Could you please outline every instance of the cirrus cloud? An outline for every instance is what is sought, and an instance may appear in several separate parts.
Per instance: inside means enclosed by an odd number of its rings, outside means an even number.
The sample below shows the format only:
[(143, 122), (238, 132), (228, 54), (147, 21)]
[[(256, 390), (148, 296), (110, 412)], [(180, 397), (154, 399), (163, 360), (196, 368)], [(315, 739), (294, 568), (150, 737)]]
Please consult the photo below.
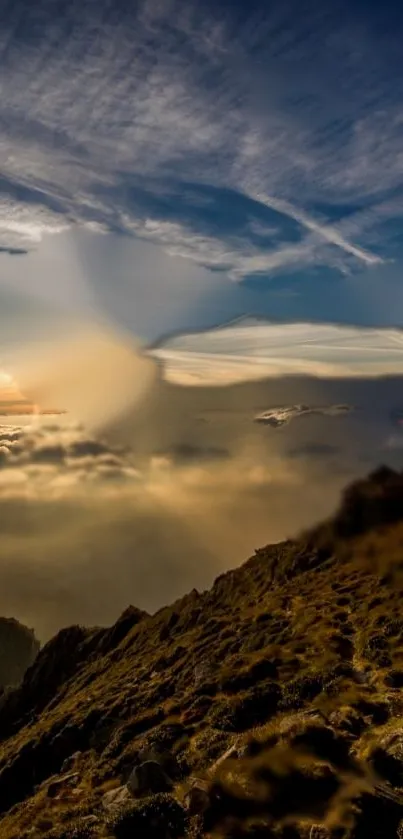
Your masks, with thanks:
[(254, 2), (242, 15), (236, 7), (192, 1), (184, 7), (180, 0), (155, 4), (153, 0), (119, 5), (114, 13), (108, 0), (95, 4), (85, 0), (79, 7), (64, 0), (55, 9), (50, 0), (16, 0), (4, 16), (0, 48), (3, 83), (0, 119), (3, 127), (0, 220), (0, 248), (13, 252), (34, 246), (45, 233), (59, 232), (72, 223), (155, 241), (171, 252), (237, 278), (324, 266), (344, 272), (376, 265), (395, 256), (395, 225), (402, 216), (403, 166), (401, 151), (401, 99), (403, 84), (399, 66), (401, 27), (380, 26), (379, 16), (388, 22), (388, 11), (368, 8), (365, 20), (347, 0), (333, 0), (327, 11), (314, 1), (306, 14), (295, 0), (264, 7)]

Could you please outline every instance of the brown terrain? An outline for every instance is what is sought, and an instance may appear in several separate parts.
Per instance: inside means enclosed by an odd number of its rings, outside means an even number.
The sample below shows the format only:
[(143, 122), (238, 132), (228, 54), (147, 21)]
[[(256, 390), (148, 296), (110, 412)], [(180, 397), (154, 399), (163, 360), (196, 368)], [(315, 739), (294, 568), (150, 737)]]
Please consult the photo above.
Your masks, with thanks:
[(348, 488), (333, 519), (294, 540), (259, 549), (243, 566), (218, 578), (209, 592), (191, 594), (151, 616), (130, 606), (113, 627), (105, 629), (66, 628), (43, 647), (18, 688), (5, 690), (0, 702), (0, 839), (91, 839), (178, 839), (182, 837), (230, 837), (234, 839), (390, 839), (403, 835), (403, 619), (401, 597), (403, 578), (403, 476), (385, 468)]

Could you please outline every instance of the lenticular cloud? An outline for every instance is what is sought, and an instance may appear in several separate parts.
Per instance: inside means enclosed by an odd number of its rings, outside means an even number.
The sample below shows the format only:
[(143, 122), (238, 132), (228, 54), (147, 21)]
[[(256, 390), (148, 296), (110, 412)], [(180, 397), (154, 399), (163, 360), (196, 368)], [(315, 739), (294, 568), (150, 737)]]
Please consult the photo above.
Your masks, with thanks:
[(403, 332), (398, 329), (363, 328), (325, 324), (295, 323), (276, 324), (250, 319), (200, 333), (178, 335), (167, 339), (164, 343), (152, 349), (149, 353), (163, 364), (165, 379), (176, 384), (195, 386), (204, 386), (233, 384), (245, 381), (290, 375), (305, 375), (326, 378), (361, 378), (403, 374)]

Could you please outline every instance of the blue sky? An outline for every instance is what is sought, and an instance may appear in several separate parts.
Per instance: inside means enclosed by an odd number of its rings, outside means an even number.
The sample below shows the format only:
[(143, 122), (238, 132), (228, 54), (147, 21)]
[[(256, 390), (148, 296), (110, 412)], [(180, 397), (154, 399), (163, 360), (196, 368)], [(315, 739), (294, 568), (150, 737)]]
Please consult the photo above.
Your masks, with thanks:
[(91, 316), (104, 316), (150, 341), (171, 330), (201, 329), (246, 314), (287, 321), (326, 322), (390, 326), (402, 324), (403, 110), (402, 36), (403, 14), (398, 4), (316, 0), (242, 3), (153, 0), (130, 2), (52, 0), (11, 0), (3, 5), (0, 56), (2, 82), (0, 168), (0, 288), (51, 305)]

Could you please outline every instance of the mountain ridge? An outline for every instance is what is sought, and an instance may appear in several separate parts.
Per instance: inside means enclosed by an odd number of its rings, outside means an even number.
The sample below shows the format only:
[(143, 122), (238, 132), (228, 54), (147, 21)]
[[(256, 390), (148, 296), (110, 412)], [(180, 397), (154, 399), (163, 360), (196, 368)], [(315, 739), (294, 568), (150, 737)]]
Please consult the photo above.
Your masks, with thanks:
[[(144, 753), (167, 753), (175, 765), (175, 799), (182, 808), (186, 791), (194, 778), (207, 785), (210, 797), (218, 794), (221, 809), (209, 803), (207, 821), (195, 822), (186, 811), (188, 836), (256, 836), (263, 825), (267, 837), (349, 836), (360, 839), (364, 819), (368, 836), (397, 836), (398, 821), (403, 820), (399, 795), (403, 796), (403, 759), (385, 746), (385, 739), (396, 737), (403, 756), (403, 731), (399, 722), (403, 709), (403, 619), (400, 615), (403, 560), (403, 475), (384, 466), (346, 489), (336, 515), (295, 539), (259, 549), (242, 566), (219, 576), (208, 592), (193, 591), (151, 616), (131, 606), (109, 629), (71, 627), (61, 631), (43, 647), (18, 688), (0, 697), (0, 837), (7, 839), (131, 836), (110, 825), (101, 804), (106, 793), (123, 782)], [(212, 781), (210, 768), (229, 750), (236, 748), (245, 755), (248, 790), (258, 765), (268, 789), (264, 796), (237, 794), (221, 778)], [(374, 830), (392, 818), (392, 833), (369, 833), (366, 807), (353, 817), (347, 805), (365, 785), (373, 812), (374, 757), (380, 749), (386, 790), (376, 800), (383, 815), (370, 818)], [(308, 742), (309, 758), (290, 764), (279, 774), (267, 761), (274, 750), (276, 768), (288, 722), (293, 730), (302, 726), (297, 751)], [(305, 769), (311, 760), (321, 791), (307, 813), (291, 794), (296, 784), (309, 788)], [(79, 766), (73, 782), (63, 780), (65, 767), (77, 753)], [(284, 783), (295, 784), (288, 789), (289, 812), (284, 807)], [(335, 763), (335, 751), (344, 755), (344, 769)], [(323, 831), (336, 830), (340, 833), (310, 833), (319, 822)], [(51, 796), (54, 785), (61, 784), (61, 795)], [(318, 747), (311, 729), (320, 732)], [(228, 817), (237, 823), (227, 830)], [(260, 823), (253, 828), (253, 814)]]

